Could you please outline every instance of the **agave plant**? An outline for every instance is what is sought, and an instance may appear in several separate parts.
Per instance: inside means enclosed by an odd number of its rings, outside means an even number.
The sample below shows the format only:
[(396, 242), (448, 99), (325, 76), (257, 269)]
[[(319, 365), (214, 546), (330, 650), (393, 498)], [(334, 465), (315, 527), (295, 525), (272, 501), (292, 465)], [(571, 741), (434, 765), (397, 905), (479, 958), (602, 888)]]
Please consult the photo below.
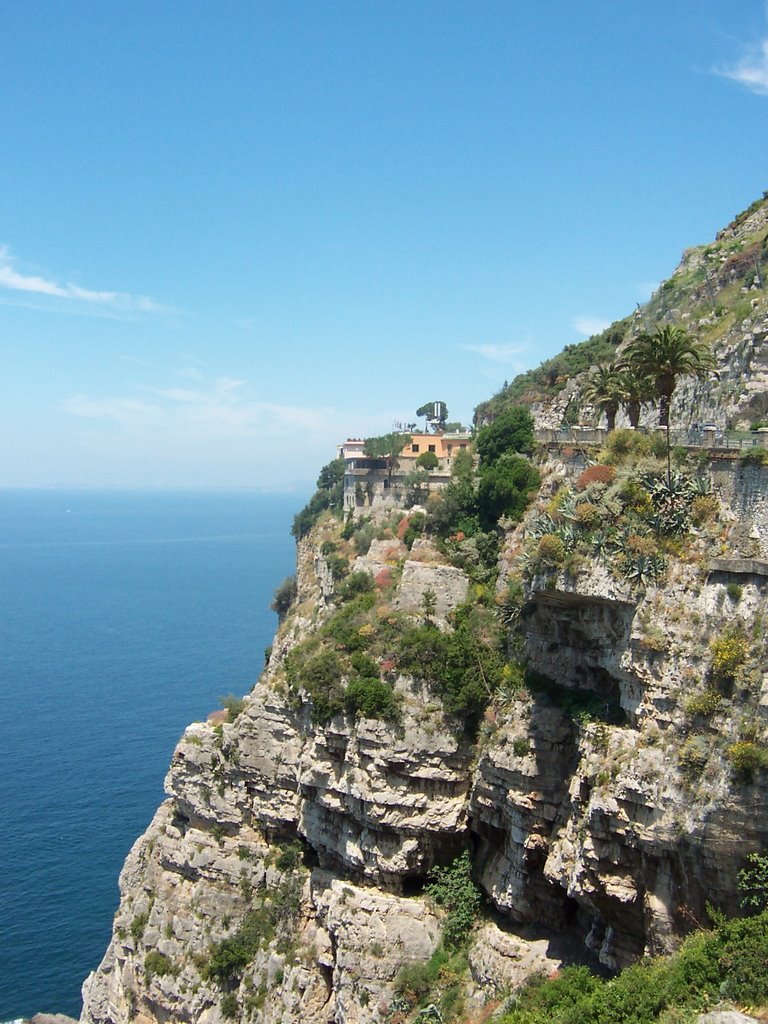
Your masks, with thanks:
[(645, 586), (654, 582), (662, 576), (666, 570), (666, 559), (661, 555), (651, 555), (637, 554), (627, 562), (624, 568), (624, 576), (632, 585)]
[(578, 534), (574, 526), (569, 523), (563, 523), (554, 531), (555, 535), (560, 537), (563, 543), (564, 548), (567, 553), (573, 550), (578, 540)]
[(710, 495), (712, 492), (712, 483), (709, 477), (698, 476), (690, 480), (692, 495), (695, 497), (701, 497)]
[(518, 665), (506, 664), (502, 670), (502, 681), (495, 690), (493, 696), (493, 702), (499, 710), (507, 710), (515, 704), (525, 689), (525, 681), (523, 672)]
[(682, 498), (690, 500), (702, 493), (708, 493), (708, 489), (704, 491), (699, 490), (699, 486), (707, 486), (707, 481), (702, 481), (698, 485), (693, 479), (678, 471), (673, 471), (669, 478), (655, 473), (645, 474), (641, 479), (653, 502), (661, 502), (676, 498)]
[(558, 509), (559, 517), (569, 521), (576, 521), (576, 511), (577, 495), (574, 493), (569, 493), (561, 502)]
[(595, 557), (604, 563), (608, 563), (614, 551), (614, 545), (608, 535), (602, 530), (595, 533), (592, 538), (592, 552)]
[(652, 524), (656, 533), (660, 535), (669, 535), (685, 533), (690, 525), (690, 503), (684, 498), (679, 496), (658, 504), (652, 519)]
[(650, 474), (644, 475), (643, 482), (650, 496), (654, 511), (652, 524), (657, 534), (681, 534), (690, 526), (690, 510), (692, 499), (698, 495), (693, 481), (688, 477), (678, 472), (674, 472), (668, 478)]
[(533, 574), (536, 564), (536, 560), (533, 552), (529, 549), (524, 549), (518, 557), (517, 560), (517, 564), (524, 576), (530, 578)]
[(541, 513), (532, 520), (527, 527), (524, 534), (526, 538), (535, 539), (537, 540), (546, 534), (554, 533), (557, 529), (557, 525), (551, 516), (547, 513)]

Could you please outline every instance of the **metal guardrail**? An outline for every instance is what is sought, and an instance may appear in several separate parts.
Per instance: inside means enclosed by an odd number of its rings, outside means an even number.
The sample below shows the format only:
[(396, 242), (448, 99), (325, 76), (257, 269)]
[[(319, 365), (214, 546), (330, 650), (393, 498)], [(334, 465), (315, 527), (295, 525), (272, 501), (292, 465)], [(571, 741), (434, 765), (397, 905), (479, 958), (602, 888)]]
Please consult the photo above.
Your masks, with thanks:
[[(684, 431), (670, 431), (671, 445), (707, 449), (711, 448), (741, 450), (757, 447), (768, 447), (768, 432), (762, 432), (745, 437), (738, 432), (731, 432), (719, 430), (690, 430)], [(602, 428), (575, 428), (554, 430), (539, 429), (534, 432), (535, 439), (542, 443), (553, 443), (567, 445), (604, 445), (610, 433)]]

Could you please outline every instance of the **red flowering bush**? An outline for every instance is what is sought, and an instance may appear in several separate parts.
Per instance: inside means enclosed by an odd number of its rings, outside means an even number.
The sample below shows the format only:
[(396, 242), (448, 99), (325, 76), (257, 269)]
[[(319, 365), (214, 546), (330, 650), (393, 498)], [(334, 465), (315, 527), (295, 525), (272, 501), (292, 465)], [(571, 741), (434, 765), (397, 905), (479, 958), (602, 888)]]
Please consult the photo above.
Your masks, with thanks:
[(387, 568), (382, 568), (375, 577), (374, 583), (378, 589), (385, 589), (391, 585), (392, 580), (390, 570)]
[(586, 468), (579, 477), (576, 483), (577, 490), (582, 491), (586, 489), (591, 483), (600, 483), (609, 484), (613, 482), (616, 472), (614, 466), (604, 465), (596, 465)]

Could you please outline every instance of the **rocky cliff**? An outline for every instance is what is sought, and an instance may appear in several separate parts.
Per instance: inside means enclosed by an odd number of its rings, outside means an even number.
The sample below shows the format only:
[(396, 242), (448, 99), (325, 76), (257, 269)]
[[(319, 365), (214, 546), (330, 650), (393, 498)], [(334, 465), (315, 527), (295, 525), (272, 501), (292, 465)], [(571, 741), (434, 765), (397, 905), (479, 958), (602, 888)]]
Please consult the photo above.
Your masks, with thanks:
[[(83, 1024), (249, 1021), (259, 1024), (407, 1021), (420, 1003), (401, 968), (428, 961), (441, 944), (447, 912), (424, 892), (431, 872), (467, 851), (485, 899), (485, 914), (475, 927), (453, 1012), (479, 1021), (529, 974), (580, 958), (614, 971), (642, 955), (671, 949), (679, 937), (706, 919), (707, 903), (728, 912), (737, 908), (736, 873), (767, 838), (768, 686), (763, 629), (768, 581), (768, 468), (732, 457), (678, 456), (675, 494), (666, 493), (659, 445), (619, 438), (606, 452), (560, 448), (539, 455), (541, 486), (521, 523), (502, 522), (491, 558), (478, 538), (428, 539), (412, 511), (384, 511), (343, 523), (327, 512), (298, 546), (296, 597), (279, 627), (267, 666), (252, 693), (223, 720), (191, 724), (178, 744), (166, 782), (168, 798), (129, 855), (120, 878), (121, 900), (106, 958), (84, 985)], [(765, 315), (748, 294), (749, 310), (720, 345), (724, 371), (749, 332), (749, 359), (739, 364), (745, 398), (733, 395), (733, 411), (763, 408), (749, 368), (762, 367)]]
[[(84, 1021), (218, 1021), (233, 1012), (253, 1021), (374, 1021), (387, 1019), (401, 964), (430, 957), (441, 936), (441, 913), (419, 894), (430, 868), (470, 847), (481, 886), (501, 915), (482, 928), (471, 957), (477, 1005), (560, 953), (555, 936), (570, 936), (569, 956), (592, 952), (607, 966), (617, 968), (643, 952), (664, 950), (705, 914), (705, 902), (733, 910), (736, 873), (748, 851), (760, 848), (768, 832), (762, 773), (738, 777), (728, 753), (736, 743), (763, 741), (768, 691), (761, 664), (765, 585), (760, 575), (739, 575), (739, 601), (728, 596), (729, 572), (709, 570), (705, 557), (738, 525), (756, 557), (765, 554), (766, 469), (720, 473), (719, 519), (672, 568), (663, 585), (635, 589), (595, 562), (584, 563), (576, 574), (533, 575), (526, 584), (519, 628), (530, 666), (551, 681), (550, 691), (514, 690), (491, 703), (477, 739), (466, 736), (419, 679), (399, 673), (393, 683), (402, 705), (397, 722), (340, 713), (319, 726), (285, 680), (289, 652), (323, 627), (334, 611), (318, 534), (300, 545), (298, 600), (279, 631), (268, 667), (235, 722), (191, 724), (177, 747), (166, 784), (169, 797), (126, 861), (112, 942), (100, 969), (86, 982)], [(424, 540), (409, 552), (395, 542), (357, 562), (360, 571), (402, 573), (381, 605), (384, 613), (401, 604), (413, 616), (425, 589), (436, 592), (443, 618), (464, 598), (470, 581)], [(707, 706), (692, 699), (711, 693), (712, 641), (734, 624), (751, 640), (739, 689)], [(218, 969), (216, 957), (250, 922), (260, 938), (233, 970)], [(594, 694), (620, 716), (574, 714), (557, 690)], [(583, 469), (577, 458), (545, 466), (545, 493), (560, 487)], [(525, 525), (508, 532), (501, 563), (514, 567), (526, 540)]]

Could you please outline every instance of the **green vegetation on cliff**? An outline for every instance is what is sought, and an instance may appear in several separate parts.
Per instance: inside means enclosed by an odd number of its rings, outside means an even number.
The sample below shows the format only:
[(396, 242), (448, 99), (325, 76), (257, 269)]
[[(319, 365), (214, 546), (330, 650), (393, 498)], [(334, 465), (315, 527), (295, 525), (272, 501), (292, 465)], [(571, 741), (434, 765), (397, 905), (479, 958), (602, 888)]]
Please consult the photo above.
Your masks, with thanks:
[(712, 931), (699, 931), (688, 938), (677, 953), (667, 958), (649, 958), (623, 971), (612, 980), (597, 978), (585, 967), (568, 967), (555, 979), (534, 978), (511, 1001), (515, 1007), (500, 1019), (502, 1024), (651, 1024), (656, 1021), (681, 1022), (695, 1019), (696, 1015), (726, 1001), (742, 1006), (759, 1006), (768, 1004), (768, 912), (752, 918), (727, 920), (720, 919)]
[[(451, 483), (440, 493), (430, 495), (426, 513), (401, 514), (375, 531), (366, 518), (350, 518), (342, 525), (325, 516), (319, 551), (334, 582), (334, 609), (322, 626), (290, 651), (284, 662), (286, 681), (297, 705), (307, 702), (313, 723), (323, 725), (337, 715), (397, 720), (401, 703), (392, 686), (394, 669), (426, 682), (461, 732), (476, 733), (485, 710), (502, 681), (505, 662), (503, 629), (489, 590), (497, 575), (499, 542), (504, 533), (498, 520), (519, 521), (541, 478), (525, 454), (533, 450), (533, 421), (527, 410), (514, 407), (478, 433), (476, 444), (479, 463), (468, 450), (455, 456)], [(436, 598), (428, 589), (422, 596), (421, 615), (409, 616), (390, 607), (405, 552), (421, 533), (429, 537), (446, 560), (463, 570), (478, 587), (471, 600), (448, 615), (448, 629), (435, 623)], [(318, 494), (297, 519), (296, 536), (304, 536), (328, 509), (328, 495), (336, 485), (337, 469), (333, 463), (321, 473)], [(352, 560), (367, 551), (374, 537), (392, 540), (393, 563), (374, 578), (367, 572), (350, 572)], [(284, 615), (294, 597), (293, 582), (287, 582), (280, 587), (273, 606)], [(391, 438), (382, 443), (381, 450), (392, 451)]]
[(291, 531), (294, 537), (298, 540), (306, 536), (324, 511), (329, 509), (340, 515), (343, 507), (343, 493), (344, 461), (341, 457), (332, 461), (322, 468), (317, 481), (317, 490), (304, 508), (295, 516)]
[(492, 537), (502, 516), (514, 522), (521, 519), (532, 494), (540, 483), (539, 473), (526, 456), (533, 450), (533, 419), (525, 408), (515, 407), (507, 410), (492, 423), (478, 431), (473, 447), (479, 458), (478, 467), (468, 452), (460, 452), (453, 461), (451, 482), (443, 491), (430, 497), (427, 527), (430, 532), (443, 539), (461, 534), (463, 538), (472, 538), (484, 534)]
[(544, 509), (528, 522), (522, 572), (529, 577), (565, 570), (572, 574), (591, 562), (603, 563), (614, 575), (641, 589), (664, 578), (670, 558), (678, 557), (693, 542), (714, 546), (720, 535), (719, 501), (712, 495), (708, 472), (700, 471), (683, 451), (679, 466), (671, 473), (660, 456), (667, 450), (663, 435), (643, 435), (630, 430), (613, 431), (603, 451), (594, 453), (599, 462), (587, 467), (573, 483), (563, 483)]

